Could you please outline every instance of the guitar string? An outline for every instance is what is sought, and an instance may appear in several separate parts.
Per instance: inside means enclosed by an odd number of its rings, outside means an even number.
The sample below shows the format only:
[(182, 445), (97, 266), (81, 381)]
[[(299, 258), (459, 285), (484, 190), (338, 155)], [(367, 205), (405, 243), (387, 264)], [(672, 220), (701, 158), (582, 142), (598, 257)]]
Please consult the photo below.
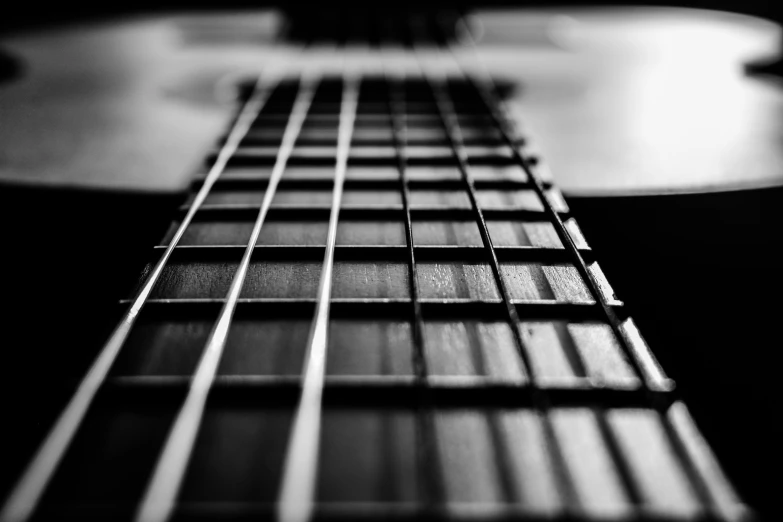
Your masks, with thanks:
[[(389, 109), (393, 131), (393, 139), (397, 164), (400, 175), (400, 186), (405, 218), (406, 238), (408, 253), (414, 349), (413, 362), (417, 385), (421, 391), (416, 410), (416, 454), (417, 470), (423, 478), (421, 487), (421, 499), (426, 509), (435, 513), (437, 501), (442, 499), (444, 489), (441, 478), (435, 433), (434, 417), (428, 383), (429, 372), (425, 353), (424, 338), (424, 322), (421, 304), (410, 205), (410, 192), (409, 175), (407, 171), (407, 133), (405, 83), (407, 75), (404, 67), (394, 67), (394, 58), (389, 54), (395, 52), (390, 45), (384, 44), (381, 37), (378, 44), (380, 58), (379, 62), (389, 95)], [(388, 29), (394, 34), (394, 26)]]
[(266, 217), (312, 102), (315, 91), (320, 80), (317, 70), (309, 70), (302, 74), (299, 86), (260, 208), (242, 258), (232, 280), (225, 303), (211, 332), (192, 380), (185, 400), (176, 417), (136, 515), (136, 520), (143, 522), (162, 522), (170, 518), (194, 446), (206, 405), (208, 395), (214, 381), (226, 342), (230, 325), (249, 267), (252, 255)]
[[(554, 432), (547, 414), (548, 401), (538, 385), (539, 379), (531, 360), (529, 349), (521, 335), (519, 327), (520, 321), (516, 310), (504, 281), (483, 213), (479, 204), (468, 161), (468, 157), (451, 97), (447, 90), (448, 74), (438, 66), (425, 65), (421, 49), (415, 44), (418, 38), (413, 38), (413, 51), (418, 69), (429, 86), (435, 100), (440, 119), (471, 203), (471, 212), (475, 218), (482, 240), (483, 245), (489, 257), (494, 279), (498, 287), (507, 315), (506, 319), (511, 329), (521, 362), (532, 383), (533, 403), (539, 407), (542, 426), (547, 435), (546, 441), (554, 466), (554, 472), (559, 485), (558, 494), (562, 496), (565, 512), (575, 505), (577, 496), (574, 483), (567, 469), (564, 457), (555, 441)], [(499, 428), (491, 423), (493, 438), (503, 491), (507, 498), (513, 498), (515, 494), (506, 464), (510, 461), (506, 453), (508, 448), (503, 443)], [(439, 53), (443, 54), (436, 41), (433, 48)], [(411, 26), (414, 31), (422, 29), (415, 23)]]
[(141, 286), (128, 309), (95, 359), (66, 406), (57, 418), (49, 432), (13, 489), (0, 513), (0, 522), (21, 522), (30, 518), (75, 436), (98, 392), (105, 380), (136, 320), (181, 238), (218, 178), (222, 173), (258, 114), (266, 102), (279, 77), (279, 72), (269, 68), (265, 73), (266, 79), (259, 77), (253, 87), (251, 94), (236, 117), (228, 135), (193, 202), (163, 253)]
[(351, 69), (344, 72), (342, 96), (340, 108), (335, 174), (325, 253), (319, 283), (315, 317), (310, 330), (307, 346), (301, 392), (294, 419), (285, 457), (280, 491), (277, 506), (277, 519), (282, 522), (308, 522), (313, 515), (318, 467), (322, 409), (322, 399), (325, 377), (335, 244), (344, 183), (357, 109), (360, 78), (356, 71)]
[[(546, 195), (543, 184), (531, 164), (514, 144), (517, 130), (513, 123), (502, 119), (500, 115), (509, 113), (505, 101), (494, 93), (498, 92), (495, 81), (479, 54), (478, 46), (465, 19), (460, 17), (457, 21), (463, 42), (467, 43), (475, 67), (466, 67), (460, 53), (453, 46), (449, 46), (450, 53), (460, 72), (466, 80), (473, 78), (472, 82), (488, 107), (498, 106), (500, 113), (490, 112), (506, 144), (512, 149), (515, 161), (524, 169), (547, 212), (564, 246), (570, 253), (596, 301), (601, 307), (608, 322), (619, 339), (626, 358), (631, 361), (634, 372), (642, 384), (651, 404), (655, 405), (656, 399), (652, 394), (652, 390), (671, 391), (672, 383), (664, 374), (647, 347), (641, 344), (638, 349), (626, 331), (621, 328), (619, 320), (600, 288), (600, 284), (588, 269), (572, 238)], [(681, 431), (676, 422), (663, 412), (659, 412), (660, 420), (674, 451), (681, 462), (700, 502), (715, 516), (719, 510), (729, 518), (734, 518), (742, 509), (737, 507), (737, 495), (727, 480), (718, 480), (714, 488), (698, 471), (693, 455), (687, 450)], [(632, 497), (639, 503), (641, 495), (633, 481), (632, 474), (626, 463), (614, 434), (604, 417), (599, 412), (599, 427), (616, 461), (621, 466), (621, 473)], [(710, 465), (722, 477), (722, 472), (716, 460), (709, 455)], [(480, 82), (464, 72), (469, 68), (478, 71)], [(676, 404), (669, 408), (674, 411)], [(723, 491), (715, 491), (716, 487)]]

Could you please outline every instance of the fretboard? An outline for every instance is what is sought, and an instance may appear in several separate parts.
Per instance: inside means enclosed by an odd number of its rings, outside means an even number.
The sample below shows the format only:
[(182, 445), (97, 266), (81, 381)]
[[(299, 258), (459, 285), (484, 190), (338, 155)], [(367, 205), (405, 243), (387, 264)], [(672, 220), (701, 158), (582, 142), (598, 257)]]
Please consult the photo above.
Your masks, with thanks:
[(593, 253), (540, 159), (530, 156), (492, 82), (484, 77), (439, 75), (424, 68), (418, 76), (308, 73), (256, 84), (160, 245), (153, 249), (136, 291), (118, 304), (119, 323), (13, 491), (3, 513), (9, 521), (36, 515), (54, 518), (132, 518), (149, 521), (274, 517), (284, 522), (318, 519), (510, 519), (647, 520), (736, 519), (745, 513), (680, 400), (601, 271)]

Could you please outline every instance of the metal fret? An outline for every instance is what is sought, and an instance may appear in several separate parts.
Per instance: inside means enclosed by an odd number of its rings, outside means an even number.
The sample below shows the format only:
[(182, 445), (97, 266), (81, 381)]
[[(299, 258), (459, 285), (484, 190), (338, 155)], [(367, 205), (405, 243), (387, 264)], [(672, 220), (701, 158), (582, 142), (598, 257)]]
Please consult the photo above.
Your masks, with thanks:
[(326, 248), (319, 284), (315, 317), (310, 331), (300, 400), (297, 407), (285, 460), (283, 476), (277, 512), (278, 519), (283, 522), (306, 522), (311, 518), (314, 507), (314, 496), (317, 471), (321, 416), (321, 404), (325, 372), (334, 254), (343, 188), (358, 102), (359, 78), (347, 73), (344, 80), (339, 122), (338, 141), (332, 204), (328, 228)]
[(69, 446), (106, 377), (134, 323), (160, 276), (167, 261), (210, 190), (220, 176), (259, 112), (264, 105), (275, 82), (273, 71), (266, 71), (270, 79), (258, 80), (251, 95), (239, 113), (224, 144), (211, 167), (190, 209), (185, 216), (168, 246), (137, 293), (124, 316), (109, 338), (65, 408), (56, 421), (0, 512), (0, 521), (25, 521), (31, 516)]
[(176, 418), (138, 511), (136, 519), (145, 522), (166, 521), (172, 512), (200, 424), (209, 391), (212, 385), (227, 337), (230, 324), (245, 278), (253, 251), (279, 182), (312, 101), (318, 78), (313, 75), (305, 75), (301, 81), (300, 89), (293, 107), (265, 195), (242, 259), (232, 281), (228, 295), (208, 340), (186, 398)]

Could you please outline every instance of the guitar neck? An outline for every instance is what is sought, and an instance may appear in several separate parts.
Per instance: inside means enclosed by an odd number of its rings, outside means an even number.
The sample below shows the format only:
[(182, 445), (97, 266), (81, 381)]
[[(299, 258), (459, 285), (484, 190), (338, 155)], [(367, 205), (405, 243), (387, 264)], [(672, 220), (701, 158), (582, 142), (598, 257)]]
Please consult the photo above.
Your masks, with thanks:
[(134, 517), (138, 520), (275, 517), (286, 522), (326, 518), (502, 518), (647, 519), (740, 518), (746, 513), (668, 380), (614, 293), (541, 159), (530, 156), (492, 78), (458, 66), (448, 74), (422, 60), (417, 75), (380, 67), (381, 75), (347, 68), (340, 76), (325, 76), (316, 68), (278, 76), (262, 76), (244, 99), (234, 120), (162, 241), (152, 249), (135, 291), (117, 304), (121, 319), (12, 491), (2, 513), (3, 520), (23, 520), (34, 515), (56, 518)]

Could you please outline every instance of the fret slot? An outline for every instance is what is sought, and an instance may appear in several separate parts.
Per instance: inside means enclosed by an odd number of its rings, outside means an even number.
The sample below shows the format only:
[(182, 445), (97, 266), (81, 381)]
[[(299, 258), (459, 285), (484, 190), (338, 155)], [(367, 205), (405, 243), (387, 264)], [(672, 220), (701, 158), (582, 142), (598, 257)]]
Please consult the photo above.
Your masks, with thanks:
[(186, 506), (190, 503), (272, 503), (276, 498), (282, 473), (285, 450), (290, 431), (294, 404), (277, 396), (277, 406), (262, 403), (212, 400), (207, 404), (202, 424), (178, 499)]
[(410, 145), (404, 148), (404, 153), (406, 157), (413, 161), (420, 160), (439, 159), (439, 160), (452, 158), (453, 152), (450, 147), (433, 145), (427, 146), (418, 146)]
[(406, 176), (411, 181), (427, 181), (438, 182), (447, 180), (448, 181), (461, 182), (461, 175), (459, 169), (453, 166), (436, 166), (417, 165), (415, 166), (410, 166), (406, 168)]
[(482, 146), (470, 145), (464, 144), (464, 150), (470, 162), (471, 161), (479, 161), (484, 158), (488, 158), (492, 160), (503, 158), (511, 159), (513, 156), (513, 152), (509, 147), (504, 145), (488, 146)]
[(401, 220), (394, 221), (390, 220), (358, 220), (342, 219), (338, 222), (337, 235), (337, 245), (365, 245), (369, 246), (376, 245), (406, 245), (406, 238), (404, 224)]
[(440, 221), (438, 220), (420, 220), (418, 219), (412, 222), (413, 241), (415, 245), (442, 245), (465, 246), (474, 246), (481, 247), (483, 244), (479, 229), (475, 221), (459, 220)]
[(621, 350), (620, 346), (608, 325), (597, 323), (570, 323), (560, 320), (544, 321), (531, 321), (524, 319), (519, 326), (538, 384), (542, 386), (588, 386), (594, 385), (616, 388), (637, 388), (641, 385)]
[(385, 317), (335, 317), (334, 309), (330, 320), (329, 345), (327, 353), (327, 375), (352, 375), (361, 376), (372, 375), (413, 376), (412, 362), (413, 350), (412, 328), (409, 321)]
[[(260, 207), (265, 192), (265, 187), (237, 189), (229, 186), (221, 186), (219, 182), (208, 194), (203, 205), (254, 205)], [(192, 202), (188, 200), (188, 206)]]
[(521, 222), (517, 220), (487, 220), (487, 227), (494, 246), (499, 247), (509, 247), (526, 246), (550, 248), (564, 248), (553, 225), (548, 222)]
[(517, 262), (507, 262), (501, 262), (500, 267), (512, 298), (527, 300), (552, 300), (574, 302), (594, 302), (593, 298), (573, 265), (565, 264), (548, 264)]
[(398, 181), (400, 177), (399, 169), (395, 166), (387, 165), (351, 165), (349, 157), (349, 165), (346, 174), (346, 182), (358, 181), (369, 182), (385, 182)]
[(525, 183), (530, 180), (522, 168), (516, 165), (475, 165), (470, 168), (471, 175), (474, 181), (505, 181)]
[(371, 158), (375, 160), (381, 159), (391, 163), (396, 156), (396, 150), (390, 146), (381, 146), (365, 145), (359, 146), (353, 145), (350, 150), (350, 158), (353, 160), (358, 160)]
[(459, 208), (470, 209), (470, 201), (467, 194), (464, 190), (429, 190), (413, 189), (410, 193), (410, 203), (412, 207), (432, 207)]
[[(240, 213), (234, 212), (219, 214), (213, 212), (209, 213), (202, 211), (196, 214), (182, 236), (178, 244), (182, 246), (199, 245), (246, 245), (249, 241), (253, 226), (254, 220), (252, 213)], [(180, 221), (174, 221), (160, 244), (167, 245), (180, 225)]]
[(543, 205), (533, 190), (497, 190), (479, 189), (477, 192), (477, 202), (482, 209), (503, 209), (510, 208), (519, 209), (527, 211), (538, 211), (543, 212)]
[(429, 374), (433, 376), (485, 376), (504, 381), (521, 383), (527, 380), (525, 371), (517, 354), (515, 343), (511, 329), (505, 321), (481, 321), (465, 319), (460, 321), (424, 320), (424, 339), (425, 353)]
[(334, 298), (409, 298), (409, 275), (405, 262), (378, 261), (344, 261), (336, 258), (332, 286), (332, 294)]
[[(150, 294), (150, 299), (222, 299), (227, 295), (228, 289), (239, 262), (240, 252), (229, 252), (219, 251), (211, 252), (200, 259), (190, 259), (190, 253), (182, 249), (175, 249), (169, 261), (165, 266), (158, 281)], [(141, 277), (140, 282), (144, 280), (152, 266), (148, 265)]]
[(287, 375), (300, 376), (302, 369), (313, 306), (306, 306), (301, 312), (309, 311), (311, 314), (282, 315), (274, 310), (264, 313), (240, 305), (230, 327), (223, 356), (218, 369), (218, 375), (237, 376), (270, 375), (283, 376)]
[(492, 409), (483, 411), (464, 409), (457, 409), (435, 413), (434, 418), (435, 438), (437, 442), (441, 481), (443, 482), (444, 496), (447, 502), (462, 503), (495, 504), (510, 501), (504, 490), (504, 474), (507, 465), (503, 456), (508, 441), (504, 441), (496, 410)]
[(322, 246), (326, 244), (328, 222), (324, 219), (276, 219), (271, 210), (270, 217), (263, 225), (256, 245), (267, 245)]
[(416, 458), (417, 436), (415, 411), (407, 408), (377, 410), (370, 409), (328, 408), (324, 411), (318, 482), (317, 499), (324, 503), (340, 503), (347, 502), (414, 503), (418, 501), (419, 479)]
[(140, 500), (151, 468), (154, 464), (176, 412), (177, 400), (182, 395), (179, 391), (168, 395), (155, 394), (155, 401), (135, 400), (141, 397), (110, 394), (98, 397), (44, 496), (42, 518), (47, 519), (47, 512), (58, 519), (71, 509), (76, 509), (76, 518), (113, 519), (120, 513), (125, 513)]
[(191, 375), (195, 369), (219, 311), (214, 307), (187, 308), (169, 307), (151, 307), (144, 309), (129, 335), (111, 371), (111, 375)]
[(281, 181), (290, 181), (304, 179), (316, 179), (334, 181), (334, 170), (333, 166), (313, 166), (291, 165), (289, 159), (289, 165), (284, 171), (283, 176)]
[(567, 469), (574, 487), (579, 509), (589, 515), (596, 517), (615, 518), (632, 516), (633, 508), (616, 465), (613, 461), (611, 453), (600, 427), (600, 417), (603, 413), (588, 409), (565, 408), (553, 411), (551, 415), (554, 430), (565, 458)]
[(317, 260), (285, 259), (276, 259), (264, 260), (253, 258), (250, 263), (240, 298), (291, 298), (295, 299), (308, 298), (315, 298), (321, 271), (321, 262)]
[(646, 511), (662, 517), (676, 517), (691, 519), (703, 514), (703, 507), (699, 505), (698, 496), (690, 483), (673, 446), (666, 433), (659, 414), (647, 410), (637, 409), (611, 411), (607, 413), (608, 424), (616, 434), (621, 451), (628, 460), (633, 478), (640, 488), (643, 506)]
[(491, 268), (487, 263), (477, 262), (437, 262), (425, 261), (418, 264), (418, 280), (420, 295), (422, 299), (499, 299), (500, 295), (495, 284)]

